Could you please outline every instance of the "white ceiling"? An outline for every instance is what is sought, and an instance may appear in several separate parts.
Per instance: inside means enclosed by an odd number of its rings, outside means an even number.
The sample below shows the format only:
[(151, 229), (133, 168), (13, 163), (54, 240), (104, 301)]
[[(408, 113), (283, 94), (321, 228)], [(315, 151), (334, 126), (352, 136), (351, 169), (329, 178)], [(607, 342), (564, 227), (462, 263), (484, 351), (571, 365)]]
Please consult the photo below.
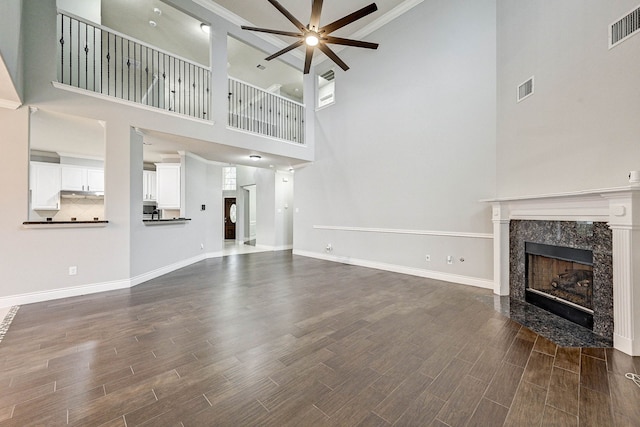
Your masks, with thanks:
[[(242, 165), (266, 168), (272, 168), (276, 170), (287, 170), (295, 168), (302, 163), (298, 160), (293, 160), (287, 157), (274, 155), (221, 144), (214, 144), (204, 141), (145, 129), (139, 131), (143, 134), (144, 148), (144, 161), (151, 163), (161, 162), (168, 158), (172, 158), (179, 151), (189, 152), (205, 159), (223, 164), (236, 165)], [(248, 156), (257, 154), (262, 158), (258, 161), (252, 161)]]

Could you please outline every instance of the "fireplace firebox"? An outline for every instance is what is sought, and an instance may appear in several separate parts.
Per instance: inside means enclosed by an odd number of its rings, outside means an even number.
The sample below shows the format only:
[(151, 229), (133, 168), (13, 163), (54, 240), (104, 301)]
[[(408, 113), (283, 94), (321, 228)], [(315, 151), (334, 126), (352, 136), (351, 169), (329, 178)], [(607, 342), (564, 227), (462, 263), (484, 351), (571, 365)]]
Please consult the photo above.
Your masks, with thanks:
[(530, 303), (583, 326), (593, 330), (593, 252), (589, 250), (558, 246), (529, 242), (525, 242), (525, 300)]

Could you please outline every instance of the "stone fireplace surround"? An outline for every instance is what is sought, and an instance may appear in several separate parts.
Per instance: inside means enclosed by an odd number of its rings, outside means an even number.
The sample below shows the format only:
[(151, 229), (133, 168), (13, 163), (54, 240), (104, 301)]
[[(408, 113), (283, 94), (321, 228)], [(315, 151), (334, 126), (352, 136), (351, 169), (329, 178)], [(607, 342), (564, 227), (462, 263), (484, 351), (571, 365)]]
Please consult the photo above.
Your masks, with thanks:
[[(505, 296), (514, 293), (513, 298), (519, 299), (518, 291), (512, 291), (511, 283), (520, 279), (511, 277), (521, 267), (511, 266), (510, 245), (510, 234), (511, 222), (515, 220), (550, 222), (547, 227), (559, 227), (554, 222), (569, 222), (580, 227), (580, 223), (594, 223), (594, 234), (603, 234), (602, 223), (606, 223), (611, 232), (611, 258), (613, 289), (613, 331), (610, 322), (600, 322), (597, 333), (607, 335), (613, 333), (613, 347), (632, 356), (640, 356), (640, 184), (635, 183), (626, 187), (555, 194), (506, 198), (491, 200), (494, 229), (494, 294)], [(602, 316), (611, 316), (604, 310)]]
[(511, 220), (510, 228), (510, 296), (521, 301), (525, 301), (525, 242), (529, 242), (589, 250), (593, 252), (593, 290), (594, 332), (610, 340), (613, 336), (613, 315), (612, 241), (612, 231), (605, 222), (538, 221), (522, 220)]

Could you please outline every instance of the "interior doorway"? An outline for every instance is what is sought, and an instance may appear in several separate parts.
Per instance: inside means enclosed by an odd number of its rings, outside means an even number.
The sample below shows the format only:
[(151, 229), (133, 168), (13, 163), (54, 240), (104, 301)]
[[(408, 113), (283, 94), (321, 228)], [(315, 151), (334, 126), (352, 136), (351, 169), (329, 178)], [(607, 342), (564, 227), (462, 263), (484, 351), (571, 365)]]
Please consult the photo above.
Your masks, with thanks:
[(256, 246), (257, 237), (257, 186), (254, 184), (251, 185), (243, 186), (244, 196), (244, 244), (249, 245)]
[(235, 240), (236, 238), (237, 209), (236, 198), (224, 198), (224, 233), (225, 239), (231, 239)]

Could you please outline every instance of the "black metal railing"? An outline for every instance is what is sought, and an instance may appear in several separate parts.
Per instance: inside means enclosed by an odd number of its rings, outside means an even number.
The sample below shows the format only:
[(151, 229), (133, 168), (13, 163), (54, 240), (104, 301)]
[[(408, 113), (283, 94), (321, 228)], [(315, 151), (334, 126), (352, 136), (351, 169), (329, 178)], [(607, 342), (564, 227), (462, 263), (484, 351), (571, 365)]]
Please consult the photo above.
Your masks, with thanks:
[(105, 27), (92, 24), (65, 12), (58, 12), (58, 78), (60, 83), (129, 101), (202, 119), (209, 119), (211, 70), (206, 67), (132, 39)]
[(229, 82), (229, 96), (228, 125), (234, 128), (297, 143), (304, 144), (304, 117), (305, 109), (304, 105), (230, 77)]

